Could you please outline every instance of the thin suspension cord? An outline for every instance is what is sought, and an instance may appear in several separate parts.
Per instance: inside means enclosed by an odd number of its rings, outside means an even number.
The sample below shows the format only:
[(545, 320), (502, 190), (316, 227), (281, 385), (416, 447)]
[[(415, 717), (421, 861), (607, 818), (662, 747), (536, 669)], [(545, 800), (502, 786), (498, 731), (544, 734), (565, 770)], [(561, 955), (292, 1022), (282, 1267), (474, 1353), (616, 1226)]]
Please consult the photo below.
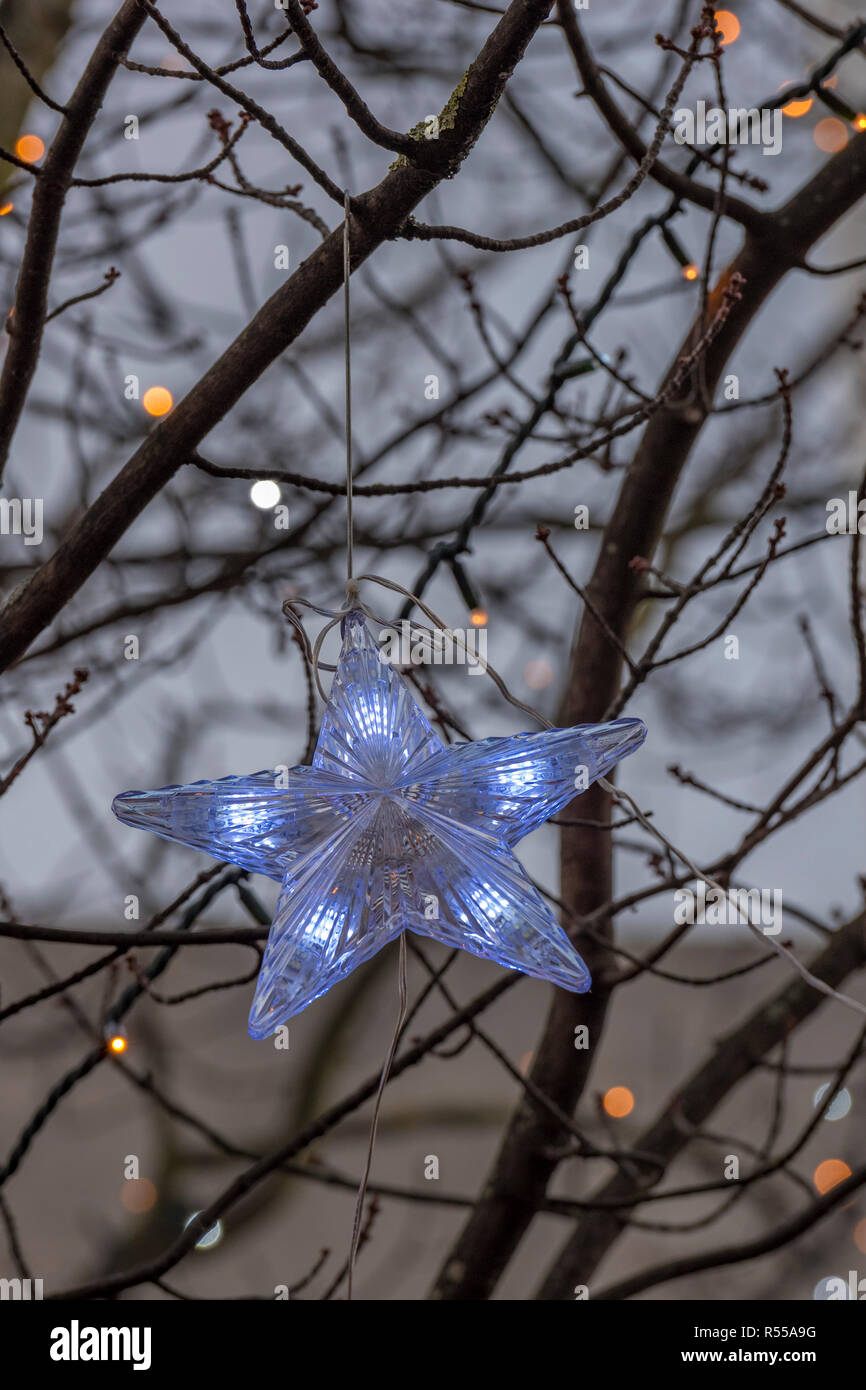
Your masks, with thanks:
[[(363, 1209), (372, 1163), (381, 1104), (407, 1011), (408, 997), (406, 932), (399, 939), (398, 997), (398, 1014), (392, 1039), (384, 1064), (375, 1101), (369, 1136), (365, 1167), (356, 1198), (352, 1236), (347, 1266), (347, 1300), (352, 1301), (354, 1269), (360, 1241)], [(353, 573), (353, 493), (351, 399), (350, 243), (349, 236), (350, 198), (347, 190), (344, 195), (343, 264), (344, 286), (345, 371), (346, 505), (347, 545), (347, 589), (351, 601), (357, 602), (357, 587)], [(318, 682), (318, 655), (324, 635), (339, 619), (333, 619), (319, 636), (313, 656), (313, 668)]]
[(343, 261), (344, 287), (345, 365), (345, 427), (346, 449), (346, 510), (347, 532), (347, 580), (353, 580), (353, 525), (351, 388), (350, 317), (350, 253), (349, 232), (350, 198), (347, 190), (344, 195)]
[(399, 937), (399, 966), (398, 981), (399, 1003), (398, 1014), (392, 1039), (383, 1067), (375, 1101), (369, 1137), (365, 1166), (356, 1200), (352, 1238), (348, 1263), (347, 1301), (352, 1301), (354, 1268), (360, 1239), (363, 1205), (370, 1174), (382, 1099), (407, 1013), (408, 995), (406, 934), (404, 930)]

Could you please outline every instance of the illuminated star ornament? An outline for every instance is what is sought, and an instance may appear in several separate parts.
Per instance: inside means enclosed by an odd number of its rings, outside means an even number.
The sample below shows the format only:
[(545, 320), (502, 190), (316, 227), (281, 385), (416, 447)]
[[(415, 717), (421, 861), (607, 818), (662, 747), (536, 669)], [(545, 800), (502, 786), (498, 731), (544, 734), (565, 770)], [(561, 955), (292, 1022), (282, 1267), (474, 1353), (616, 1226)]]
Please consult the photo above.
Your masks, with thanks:
[(282, 889), (270, 931), (249, 1020), (252, 1037), (263, 1039), (407, 929), (577, 993), (591, 986), (588, 969), (513, 854), (513, 846), (644, 742), (646, 725), (634, 718), (444, 746), (395, 668), (383, 659), (361, 611), (352, 609), (342, 619), (343, 642), (312, 765), (118, 795), (112, 808), (121, 821), (280, 881)]

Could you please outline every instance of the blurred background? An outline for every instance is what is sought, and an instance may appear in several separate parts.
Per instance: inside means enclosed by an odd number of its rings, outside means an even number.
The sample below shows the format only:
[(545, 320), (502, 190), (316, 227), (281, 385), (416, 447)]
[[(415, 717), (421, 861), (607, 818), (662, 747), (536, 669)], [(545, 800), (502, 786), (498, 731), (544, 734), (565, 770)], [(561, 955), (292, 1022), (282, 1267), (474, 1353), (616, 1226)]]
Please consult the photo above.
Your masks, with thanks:
[[(24, 711), (49, 710), (76, 667), (90, 672), (74, 706), (0, 801), (0, 876), (7, 920), (71, 928), (135, 929), (166, 908), (212, 861), (119, 825), (109, 811), (116, 793), (300, 762), (307, 744), (307, 678), (281, 605), (296, 594), (339, 608), (345, 575), (345, 499), (282, 484), (214, 476), (183, 466), (47, 632), (3, 679), (0, 770), (7, 772), (31, 742)], [(625, 709), (650, 727), (645, 747), (622, 767), (619, 783), (699, 865), (737, 843), (750, 814), (672, 776), (671, 764), (745, 807), (765, 806), (828, 731), (828, 687), (843, 707), (857, 689), (848, 607), (850, 538), (827, 534), (827, 502), (857, 488), (864, 464), (862, 271), (831, 277), (789, 274), (730, 361), (740, 396), (717, 402), (680, 483), (656, 565), (687, 581), (729, 528), (754, 507), (779, 452), (781, 421), (774, 367), (797, 381), (785, 495), (786, 547), (731, 625), (739, 657), (727, 657), (723, 636), (643, 683)], [(529, 438), (520, 429), (574, 326), (556, 281), (567, 272), (576, 310), (594, 310), (590, 347), (651, 398), (699, 308), (710, 214), (684, 204), (668, 224), (682, 259), (656, 230), (645, 236), (598, 308), (638, 228), (671, 202), (649, 179), (623, 208), (579, 237), (500, 257), (446, 241), (388, 241), (352, 279), (354, 457), (366, 483), (486, 475), (511, 446), (522, 470), (563, 455), (641, 402), (591, 354)], [(253, 971), (252, 952), (224, 946), (183, 951), (125, 1019), (127, 1048), (57, 1096), (6, 1186), (0, 1275), (25, 1265), (53, 1291), (132, 1266), (159, 1252), (252, 1156), (273, 1149), (381, 1067), (397, 1007), (394, 947), (291, 1022), (287, 1051), (246, 1036), (252, 980), (174, 1004), (164, 1001)], [(255, 122), (236, 144), (243, 183), (228, 168), (166, 184), (139, 177), (69, 192), (48, 307), (91, 292), (113, 266), (120, 278), (47, 324), (40, 363), (7, 472), (7, 495), (44, 498), (44, 540), (0, 536), (0, 590), (8, 595), (46, 558), (99, 490), (342, 215)], [(534, 537), (539, 522), (574, 580), (584, 583), (638, 436), (632, 432), (564, 472), (497, 489), (462, 561), (467, 585), (440, 563), (424, 597), (451, 627), (486, 626), (489, 658), (516, 696), (556, 720), (580, 603)], [(388, 1187), (360, 1258), (355, 1298), (424, 1298), (483, 1181), (520, 1088), (489, 1050), (471, 1038), (454, 1056), (429, 1056), (387, 1088), (372, 1181)], [(558, 24), (543, 25), (465, 168), (427, 200), (419, 216), (501, 237), (524, 235), (577, 216), (623, 185), (633, 169), (584, 95)], [(576, 1122), (599, 1146), (627, 1148), (716, 1044), (791, 977), (780, 960), (705, 988), (691, 985), (753, 962), (758, 948), (744, 926), (697, 925), (663, 963), (681, 982), (646, 974), (618, 990)], [(171, 1289), (196, 1298), (271, 1297), (331, 1253), (301, 1297), (320, 1297), (345, 1260), (370, 1121), (365, 1106), (303, 1153), (307, 1171), (270, 1177), (167, 1279)], [(440, 110), (494, 23), (495, 4), (322, 0), (311, 22), (382, 122), (402, 131)], [(866, 1131), (866, 1084), (857, 1065), (806, 1143), (775, 1177), (742, 1190), (644, 1205), (601, 1266), (600, 1283), (782, 1223), (828, 1181), (827, 1161), (856, 1166)], [(204, 457), (225, 468), (284, 469), (338, 483), (343, 466), (343, 318), (335, 299), (204, 441)], [(178, 174), (204, 167), (220, 148), (209, 111), (235, 124), (239, 114), (149, 22), (120, 69), (78, 164), (80, 176)], [(720, 1180), (725, 1154), (748, 1166), (795, 1141), (857, 1036), (857, 1015), (830, 1003), (726, 1099), (665, 1179), (676, 1188)], [(856, 778), (757, 846), (737, 881), (784, 894), (784, 939), (806, 958), (863, 905), (864, 778)], [(12, 1154), (45, 1100), (101, 1036), (113, 1003), (154, 955), (143, 952), (10, 1019), (1, 1029), (3, 1155)], [(813, 72), (857, 18), (853, 4), (739, 0), (720, 22), (730, 105), (760, 105)], [(789, 1250), (647, 1291), (647, 1298), (812, 1300), (830, 1275), (866, 1274), (866, 1197), (856, 1195)], [(781, 205), (849, 138), (866, 106), (865, 54), (855, 49), (829, 75), (831, 101), (798, 100), (784, 116), (782, 153), (736, 146), (737, 191), (761, 207)], [(382, 179), (392, 157), (362, 137), (308, 62), (281, 72), (245, 66), (230, 78), (273, 113), (340, 185), (359, 193)], [(597, 60), (645, 141), (671, 82), (678, 62), (652, 42), (658, 30), (685, 43), (699, 6), (619, 2), (580, 15)], [(412, 588), (436, 545), (455, 537), (478, 492), (461, 489), (356, 500), (356, 565)], [(5, 0), (0, 19), (43, 87), (61, 100), (74, 86), (112, 9), (93, 0)], [(474, 739), (530, 727), (489, 682), (445, 666), (423, 673), (461, 728)], [(0, 1009), (93, 960), (94, 949), (0, 940)], [(38, 164), (59, 117), (33, 95), (6, 54), (0, 60), (0, 145)], [(550, 988), (526, 979), (485, 1012), (483, 1027), (525, 1074), (550, 1002)], [(172, 0), (161, 8), (189, 45), (212, 66), (245, 56), (235, 5)], [(495, 1297), (529, 1299), (570, 1228), (569, 1217), (542, 1212), (509, 1266)], [(13, 304), (32, 191), (26, 172), (3, 165), (0, 302)], [(673, 930), (674, 896), (649, 892), (616, 919), (617, 942), (640, 955)], [(617, 898), (664, 878), (652, 839), (634, 824), (615, 835)], [(734, 591), (721, 585), (685, 611), (673, 648), (701, 641), (730, 611)], [(521, 846), (522, 863), (555, 896), (559, 830), (546, 825)], [(863, 208), (841, 221), (811, 259), (832, 266), (863, 254)], [(611, 1171), (608, 1159), (561, 1164), (552, 1196), (585, 1199)], [(463, 1005), (502, 972), (463, 953), (447, 973), (451, 994)], [(250, 925), (250, 911), (229, 886), (201, 912), (201, 926)], [(640, 606), (629, 645), (639, 655), (661, 617), (658, 600)], [(716, 271), (736, 253), (742, 230), (722, 219), (714, 238)], [(279, 9), (249, 5), (261, 46), (285, 27)], [(708, 64), (691, 75), (683, 105), (716, 98)], [(434, 993), (410, 1025), (419, 1038), (449, 1014)], [(248, 886), (267, 915), (279, 885), (253, 878)], [(370, 589), (371, 605), (395, 618), (394, 596)], [(740, 561), (764, 555), (766, 522)], [(587, 268), (573, 271), (575, 242), (588, 248)], [(129, 894), (141, 903), (138, 923), (123, 916)], [(124, 1297), (172, 1297), (143, 1284)], [(410, 959), (413, 998), (426, 977)]]

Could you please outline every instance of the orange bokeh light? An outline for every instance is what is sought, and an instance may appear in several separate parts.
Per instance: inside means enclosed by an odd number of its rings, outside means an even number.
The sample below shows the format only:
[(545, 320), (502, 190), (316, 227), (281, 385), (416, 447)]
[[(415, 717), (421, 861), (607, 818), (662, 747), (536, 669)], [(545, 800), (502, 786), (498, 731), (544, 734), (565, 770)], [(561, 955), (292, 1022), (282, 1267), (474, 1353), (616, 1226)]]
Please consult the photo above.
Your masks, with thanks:
[(813, 104), (812, 98), (795, 100), (781, 108), (784, 115), (793, 118), (798, 118), (808, 113)]
[(625, 1086), (616, 1086), (609, 1089), (603, 1097), (603, 1107), (606, 1113), (615, 1118), (623, 1118), (632, 1112), (635, 1103), (633, 1093)]
[(145, 410), (152, 416), (159, 417), (168, 413), (173, 405), (173, 398), (171, 393), (167, 388), (160, 386), (149, 387), (141, 400)]
[(151, 1181), (145, 1178), (125, 1180), (121, 1189), (120, 1198), (122, 1206), (128, 1211), (135, 1214), (140, 1214), (148, 1211), (155, 1205), (157, 1198), (157, 1189)]
[(488, 621), (488, 613), (482, 608), (474, 608), (470, 615), (470, 621), (474, 627), (485, 627)]
[(699, 270), (695, 264), (691, 263), (683, 267), (683, 277), (691, 282), (698, 278)]
[(740, 34), (741, 26), (737, 17), (733, 12), (725, 10), (718, 10), (714, 15), (717, 27), (720, 32), (723, 46), (734, 42)]
[(814, 141), (818, 148), (826, 153), (835, 153), (844, 148), (848, 141), (848, 132), (844, 123), (836, 117), (827, 117), (819, 121), (815, 127), (813, 134)]
[(848, 1164), (839, 1159), (826, 1159), (817, 1166), (813, 1175), (813, 1181), (819, 1193), (824, 1194), (851, 1176), (852, 1171)]
[(14, 204), (12, 202), (8, 202), (0, 206), (0, 216), (4, 216), (11, 212), (13, 209)]
[[(803, 98), (796, 98), (781, 108), (783, 114), (792, 118), (798, 118), (803, 116), (808, 113), (813, 104), (813, 100), (810, 96)], [(784, 82), (777, 90), (782, 91), (787, 87), (794, 85), (792, 82)]]
[(858, 113), (855, 117), (854, 124), (859, 131), (863, 131), (866, 130), (866, 114), (862, 113)]
[(15, 151), (18, 157), (30, 163), (35, 163), (41, 158), (45, 150), (45, 145), (41, 138), (32, 134), (25, 134), (16, 141)]
[(111, 1052), (119, 1055), (126, 1051), (128, 1044), (126, 1037), (121, 1034), (115, 1034), (110, 1038), (108, 1046)]
[[(811, 108), (813, 104), (813, 100), (810, 96), (805, 98), (796, 98), (781, 108), (784, 115), (793, 118), (798, 118), (804, 116)], [(780, 93), (787, 88), (796, 85), (793, 81), (789, 80), (781, 84), (777, 89)]]

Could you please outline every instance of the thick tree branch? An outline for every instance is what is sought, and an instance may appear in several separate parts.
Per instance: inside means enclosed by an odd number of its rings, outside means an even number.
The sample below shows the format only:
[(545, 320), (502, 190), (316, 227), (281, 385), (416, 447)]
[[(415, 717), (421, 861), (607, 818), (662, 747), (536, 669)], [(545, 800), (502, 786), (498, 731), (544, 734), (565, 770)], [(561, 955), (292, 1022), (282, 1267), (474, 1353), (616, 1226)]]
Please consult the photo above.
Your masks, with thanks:
[(135, 947), (142, 948), (170, 945), (224, 945), (229, 944), (252, 945), (267, 940), (269, 927), (204, 928), (191, 935), (171, 928), (128, 930), (60, 928), (0, 920), (0, 938), (70, 945)]
[[(757, 1062), (787, 1037), (823, 1003), (823, 996), (799, 978), (757, 1007), (742, 1024), (718, 1042), (709, 1058), (693, 1073), (634, 1145), (657, 1156), (666, 1168), (687, 1145), (691, 1137), (726, 1096), (753, 1070)], [(564, 1245), (537, 1295), (543, 1299), (566, 1299), (572, 1297), (575, 1283), (585, 1283), (623, 1228), (622, 1217), (612, 1210), (587, 1212)], [(866, 916), (862, 913), (837, 931), (810, 965), (811, 971), (833, 987), (866, 963)], [(600, 1202), (614, 1201), (640, 1192), (640, 1185), (622, 1169), (596, 1195)], [(625, 1296), (649, 1285), (636, 1276)]]
[[(71, 530), (50, 559), (10, 600), (3, 612), (0, 634), (0, 670), (6, 669), (48, 625), (207, 434), (264, 371), (296, 338), (342, 283), (342, 224), (302, 263), (286, 283), (265, 304), (224, 353), (165, 420), (155, 427), (124, 467)], [(454, 175), (491, 116), (510, 75), (548, 11), (553, 0), (513, 0), (464, 77), (450, 104), (454, 123), (440, 130), (439, 140), (427, 142), (423, 169), (399, 157), (380, 184), (352, 201), (351, 240), (353, 272), (385, 240), (395, 236), (414, 207), (441, 179)]]
[[(287, 1162), (301, 1153), (375, 1095), (379, 1087), (380, 1075), (378, 1070), (349, 1095), (326, 1110), (276, 1150), (261, 1157), (242, 1172), (201, 1212), (187, 1225), (181, 1235), (157, 1256), (143, 1265), (51, 1296), (60, 1301), (105, 1296), (159, 1277), (177, 1264), (216, 1221), (272, 1173), (281, 1170)], [(395, 1059), (388, 1079), (389, 1083), (433, 1052), (458, 1029), (469, 1023), (518, 982), (519, 976), (510, 972), (458, 1010)]]
[(35, 183), (27, 237), (18, 280), (8, 349), (0, 380), (0, 480), (8, 458), (9, 450), (38, 361), (46, 314), (48, 290), (63, 207), (80, 153), (118, 66), (147, 16), (135, 0), (126, 0), (101, 37), (70, 100)]
[(701, 1254), (670, 1261), (642, 1272), (604, 1289), (596, 1297), (596, 1301), (621, 1300), (652, 1287), (708, 1269), (715, 1269), (749, 1261), (789, 1245), (843, 1203), (850, 1203), (854, 1194), (866, 1181), (866, 1165), (861, 1165), (850, 1177), (810, 1204), (795, 1216), (756, 1239), (705, 1251)]
[[(585, 90), (617, 139), (630, 156), (640, 165), (647, 155), (647, 148), (634, 126), (610, 95), (580, 28), (573, 7), (568, 0), (558, 0), (558, 13), (567, 40), (575, 60)], [(719, 200), (715, 189), (701, 184), (686, 175), (671, 169), (657, 158), (648, 172), (655, 181), (679, 198), (714, 212)], [(747, 201), (726, 192), (721, 200), (721, 213), (755, 233), (759, 234), (765, 214)]]
[[(640, 592), (641, 575), (628, 564), (635, 555), (652, 559), (677, 482), (708, 414), (711, 396), (737, 343), (779, 281), (866, 191), (866, 137), (863, 133), (833, 158), (780, 210), (763, 215), (759, 235), (749, 233), (738, 256), (724, 272), (709, 299), (712, 314), (735, 273), (743, 277), (745, 289), (703, 358), (677, 394), (649, 420), (602, 538), (588, 593), (603, 622), (585, 609), (572, 654), (559, 723), (565, 726), (600, 720), (617, 695), (622, 661), (608, 628), (624, 643)], [(549, 1116), (524, 1098), (514, 1115), (481, 1198), (440, 1273), (435, 1297), (475, 1300), (489, 1296), (544, 1197), (557, 1160), (548, 1156), (562, 1136)], [(532, 1080), (570, 1116), (585, 1085), (604, 1024), (609, 996), (597, 979), (592, 993), (580, 996), (557, 992), (531, 1071)], [(578, 825), (562, 833), (561, 896), (570, 913), (582, 918), (611, 900), (611, 836)], [(591, 820), (609, 820), (610, 799), (596, 783), (581, 798), (579, 815)], [(603, 942), (578, 934), (575, 941), (595, 979), (607, 955)], [(668, 372), (668, 381), (703, 330), (700, 315)], [(588, 1024), (592, 1048), (577, 1053), (571, 1044), (576, 1026)]]
[(390, 129), (378, 121), (346, 76), (341, 72), (320, 41), (315, 30), (307, 18), (298, 0), (286, 0), (286, 8), (291, 25), (304, 52), (323, 79), (342, 102), (348, 114), (362, 132), (372, 141), (382, 147), (397, 152), (410, 152), (416, 150), (418, 143), (413, 136)]

